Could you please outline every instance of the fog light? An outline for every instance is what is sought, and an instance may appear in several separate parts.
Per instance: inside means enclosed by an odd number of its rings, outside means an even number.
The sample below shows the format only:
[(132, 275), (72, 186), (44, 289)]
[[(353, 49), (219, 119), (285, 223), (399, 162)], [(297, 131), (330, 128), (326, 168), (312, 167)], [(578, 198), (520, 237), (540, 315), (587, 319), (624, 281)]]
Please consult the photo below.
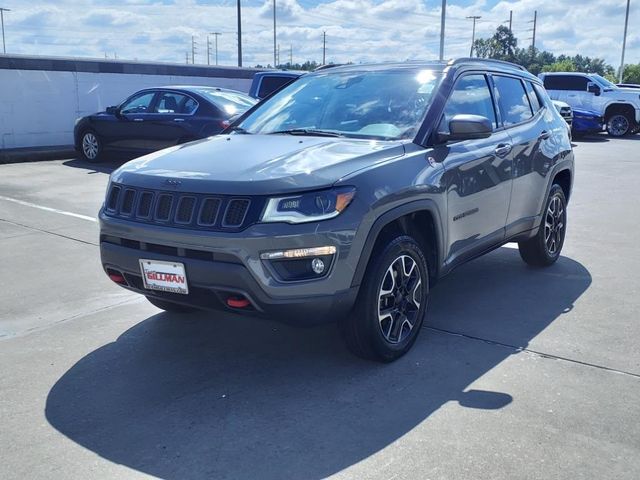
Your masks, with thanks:
[(325, 265), (321, 258), (314, 258), (311, 263), (312, 269), (315, 273), (319, 275), (323, 273), (325, 269)]

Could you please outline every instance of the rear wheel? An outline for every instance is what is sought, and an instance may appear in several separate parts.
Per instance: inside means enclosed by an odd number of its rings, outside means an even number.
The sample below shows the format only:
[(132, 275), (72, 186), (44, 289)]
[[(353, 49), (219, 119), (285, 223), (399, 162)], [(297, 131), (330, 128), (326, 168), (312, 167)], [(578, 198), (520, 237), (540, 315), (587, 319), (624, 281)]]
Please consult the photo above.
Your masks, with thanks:
[(617, 113), (612, 115), (607, 119), (606, 126), (608, 134), (614, 137), (621, 137), (625, 135), (631, 131), (632, 127), (632, 120), (624, 114), (620, 113)]
[(526, 263), (532, 266), (541, 267), (548, 266), (556, 262), (560, 255), (565, 240), (567, 218), (566, 211), (566, 200), (563, 189), (559, 185), (553, 184), (546, 203), (545, 210), (542, 221), (537, 234), (532, 238), (518, 244), (521, 257)]
[(354, 310), (340, 322), (340, 327), (347, 346), (355, 354), (363, 358), (387, 362), (393, 361), (408, 352), (414, 343), (420, 331), (425, 315), (429, 291), (428, 268), (426, 259), (419, 244), (410, 236), (397, 235), (380, 246), (375, 250), (367, 269)]
[(99, 138), (95, 132), (91, 131), (85, 131), (82, 135), (80, 143), (81, 151), (83, 158), (90, 162), (98, 162), (102, 160), (103, 149), (102, 148), (102, 144)]
[(147, 296), (147, 300), (152, 304), (158, 308), (165, 311), (173, 313), (190, 313), (198, 310), (195, 308), (186, 306)]

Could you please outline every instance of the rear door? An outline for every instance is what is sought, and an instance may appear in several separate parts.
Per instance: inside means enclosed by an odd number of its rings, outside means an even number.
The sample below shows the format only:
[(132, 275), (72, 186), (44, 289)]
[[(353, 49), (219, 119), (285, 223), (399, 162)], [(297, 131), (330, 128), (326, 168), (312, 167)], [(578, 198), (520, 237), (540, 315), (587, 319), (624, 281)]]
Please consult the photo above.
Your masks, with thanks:
[(511, 176), (513, 180), (511, 199), (507, 220), (506, 231), (507, 237), (533, 228), (540, 208), (540, 199), (545, 191), (546, 176), (553, 159), (548, 157), (549, 152), (553, 153), (553, 116), (546, 112), (531, 83), (518, 77), (494, 74), (492, 78), (498, 105), (500, 122), (511, 138), (512, 150), (512, 165)]
[(434, 147), (434, 157), (443, 159), (444, 170), (443, 183), (447, 192), (448, 213), (447, 215), (448, 237), (447, 265), (453, 265), (464, 260), (503, 240), (511, 192), (511, 139), (507, 132), (499, 129), (492, 95), (487, 78), (484, 74), (470, 73), (458, 79), (446, 104), (438, 130), (447, 133), (449, 120), (456, 114), (470, 114), (484, 116), (493, 122), (494, 133), (487, 139), (454, 142)]
[(149, 145), (152, 150), (157, 150), (178, 144), (182, 142), (199, 138), (198, 133), (201, 129), (196, 116), (199, 106), (198, 102), (192, 97), (186, 94), (172, 91), (159, 91), (152, 113), (149, 117), (149, 123), (147, 131)]

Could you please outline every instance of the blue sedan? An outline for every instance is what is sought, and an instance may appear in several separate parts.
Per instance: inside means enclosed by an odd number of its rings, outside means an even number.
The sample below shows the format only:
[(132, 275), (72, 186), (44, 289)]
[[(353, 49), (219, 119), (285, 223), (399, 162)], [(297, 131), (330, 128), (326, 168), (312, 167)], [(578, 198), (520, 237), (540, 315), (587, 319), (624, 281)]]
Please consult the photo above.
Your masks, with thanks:
[(129, 153), (143, 154), (178, 144), (218, 134), (227, 127), (232, 120), (243, 113), (255, 104), (256, 100), (238, 91), (213, 87), (197, 86), (173, 86), (168, 87), (145, 89), (137, 92), (128, 98), (118, 106), (108, 107), (105, 112), (101, 112), (78, 119), (74, 129), (74, 140), (76, 149), (87, 161), (96, 162), (102, 159), (106, 151), (125, 151)]

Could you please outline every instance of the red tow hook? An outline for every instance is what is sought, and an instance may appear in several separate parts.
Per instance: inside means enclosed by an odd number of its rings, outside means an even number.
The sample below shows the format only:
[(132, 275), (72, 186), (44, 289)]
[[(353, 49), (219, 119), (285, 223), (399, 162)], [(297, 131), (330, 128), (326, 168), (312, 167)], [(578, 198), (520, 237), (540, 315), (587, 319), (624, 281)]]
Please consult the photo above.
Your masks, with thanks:
[(108, 277), (114, 282), (118, 284), (125, 285), (127, 284), (126, 280), (122, 274), (111, 271), (108, 272)]
[(228, 306), (234, 308), (245, 308), (249, 306), (250, 305), (250, 301), (245, 297), (238, 297), (230, 296), (232, 297), (228, 297), (226, 301)]

